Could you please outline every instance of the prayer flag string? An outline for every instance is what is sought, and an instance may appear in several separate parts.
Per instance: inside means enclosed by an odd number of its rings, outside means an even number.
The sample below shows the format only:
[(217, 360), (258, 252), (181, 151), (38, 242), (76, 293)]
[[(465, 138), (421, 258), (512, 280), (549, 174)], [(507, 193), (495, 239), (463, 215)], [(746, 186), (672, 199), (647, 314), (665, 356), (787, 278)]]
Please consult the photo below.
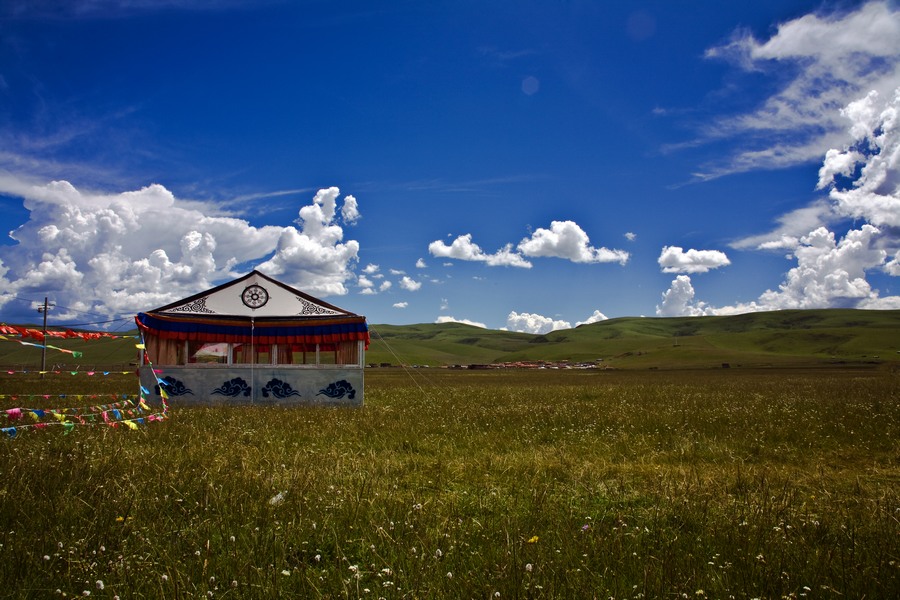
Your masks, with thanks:
[(83, 352), (58, 347), (48, 344), (39, 344), (16, 339), (12, 339), (4, 335), (0, 334), (0, 339), (7, 341), (17, 342), (22, 345), (55, 350), (65, 353), (72, 354), (74, 358), (79, 358), (83, 356)]
[[(159, 388), (161, 399), (161, 409), (155, 412), (149, 407), (150, 391), (144, 386), (139, 384), (139, 394), (108, 395), (114, 402), (79, 407), (59, 408), (38, 408), (18, 407), (0, 411), (0, 419), (5, 419), (9, 425), (0, 428), (0, 434), (4, 434), (9, 438), (14, 438), (24, 431), (44, 429), (55, 426), (62, 427), (66, 436), (77, 426), (103, 425), (114, 427), (124, 426), (130, 430), (136, 430), (147, 424), (167, 419), (169, 410), (167, 394), (148, 360)], [(62, 394), (55, 397), (83, 399), (86, 395), (79, 394), (73, 395)], [(52, 395), (26, 395), (31, 399), (38, 398), (51, 399)], [(22, 395), (2, 395), (0, 398), (22, 399)], [(87, 395), (91, 400), (103, 397), (98, 395)], [(145, 348), (143, 342), (137, 345), (145, 354)]]
[(93, 370), (83, 371), (76, 370), (72, 371), (64, 371), (56, 369), (58, 370), (39, 370), (35, 371), (23, 370), (8, 370), (5, 372), (9, 375), (22, 374), (35, 374), (35, 373), (43, 375), (51, 374), (55, 375), (66, 374), (74, 376), (80, 375), (93, 376), (107, 376), (111, 374), (117, 375), (120, 374), (133, 374), (135, 371), (97, 371)]
[(116, 335), (103, 332), (78, 332), (68, 329), (63, 331), (53, 330), (44, 331), (36, 329), (0, 324), (0, 334), (19, 336), (23, 338), (30, 338), (40, 342), (44, 341), (46, 337), (61, 339), (71, 339), (75, 338), (84, 340), (113, 339), (139, 338), (139, 335)]

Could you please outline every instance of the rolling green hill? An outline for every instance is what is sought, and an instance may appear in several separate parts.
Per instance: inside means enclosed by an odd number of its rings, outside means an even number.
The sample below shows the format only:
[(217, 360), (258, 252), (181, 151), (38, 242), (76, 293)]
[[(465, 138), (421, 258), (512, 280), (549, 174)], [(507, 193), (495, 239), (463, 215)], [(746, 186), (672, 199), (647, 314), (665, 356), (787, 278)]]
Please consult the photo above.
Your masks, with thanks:
[(715, 317), (655, 318), (618, 318), (542, 335), (535, 335), (483, 329), (456, 323), (402, 326), (372, 325), (372, 342), (366, 358), (369, 363), (440, 365), (544, 360), (577, 362), (600, 360), (604, 366), (619, 368), (702, 368), (728, 366), (795, 366), (831, 363), (900, 363), (900, 311), (833, 310), (784, 311)]
[[(733, 316), (668, 318), (618, 318), (542, 335), (485, 329), (457, 323), (404, 325), (370, 325), (371, 343), (365, 360), (369, 364), (447, 366), (523, 361), (598, 361), (601, 366), (623, 369), (721, 368), (724, 363), (731, 367), (804, 366), (831, 364), (900, 365), (900, 311), (880, 311), (831, 309), (753, 313)], [(127, 370), (137, 357), (134, 337), (88, 341), (76, 339), (51, 340), (49, 344), (84, 353), (80, 358), (53, 350), (47, 352), (47, 368)], [(11, 341), (0, 341), (0, 368), (39, 369), (41, 349)]]

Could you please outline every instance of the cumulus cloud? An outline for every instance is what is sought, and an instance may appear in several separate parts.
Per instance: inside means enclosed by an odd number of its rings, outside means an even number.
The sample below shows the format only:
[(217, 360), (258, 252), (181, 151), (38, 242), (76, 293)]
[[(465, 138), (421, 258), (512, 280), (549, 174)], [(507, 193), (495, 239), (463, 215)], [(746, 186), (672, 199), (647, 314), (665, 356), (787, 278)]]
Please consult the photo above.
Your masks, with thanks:
[(557, 320), (537, 314), (531, 313), (518, 313), (512, 310), (507, 317), (507, 329), (512, 331), (536, 334), (543, 334), (562, 329), (570, 329), (571, 325), (568, 321)]
[(566, 259), (578, 263), (596, 263), (617, 262), (623, 265), (629, 260), (629, 253), (621, 250), (611, 250), (604, 247), (596, 248), (591, 246), (589, 237), (579, 225), (572, 221), (552, 221), (549, 229), (539, 228), (533, 232), (530, 238), (523, 239), (517, 246), (518, 251), (529, 257), (553, 257)]
[[(829, 188), (829, 197), (835, 203), (835, 211), (844, 216), (864, 220), (876, 226), (900, 227), (900, 119), (900, 86), (884, 99), (875, 91), (870, 92), (867, 96), (848, 105), (841, 113), (851, 121), (852, 144), (844, 146), (842, 150), (829, 149), (819, 173), (818, 188)], [(851, 178), (859, 169), (859, 177)]]
[[(817, 188), (829, 190), (828, 198), (782, 217), (778, 228), (773, 233), (742, 239), (735, 246), (762, 249), (790, 249), (797, 264), (786, 273), (777, 290), (767, 290), (755, 301), (730, 306), (714, 307), (692, 301), (694, 291), (688, 278), (676, 278), (657, 310), (657, 314), (723, 314), (767, 310), (837, 307), (890, 308), (900, 305), (900, 296), (882, 297), (865, 278), (868, 271), (879, 269), (890, 275), (900, 276), (900, 170), (900, 86), (886, 96), (873, 91), (846, 106), (840, 113), (849, 121), (850, 141), (839, 149), (827, 150), (819, 173)], [(839, 236), (820, 223), (836, 222), (841, 218), (865, 222)], [(803, 233), (804, 226), (813, 226)]]
[(0, 264), (5, 270), (4, 295), (0, 297), (1, 306), (13, 296), (46, 295), (75, 310), (108, 316), (129, 314), (168, 303), (202, 290), (237, 274), (232, 270), (241, 265), (269, 257), (258, 269), (317, 295), (346, 293), (345, 282), (354, 278), (350, 268), (357, 262), (358, 242), (342, 242), (342, 229), (333, 222), (337, 188), (319, 191), (312, 205), (299, 209), (302, 227), (251, 226), (246, 220), (228, 216), (209, 216), (222, 212), (214, 205), (180, 200), (164, 187), (156, 184), (138, 190), (119, 193), (99, 193), (78, 189), (66, 180), (37, 185), (8, 175), (0, 178), (0, 193), (21, 197), (29, 215), (28, 221), (9, 234), (16, 244), (0, 247)]
[(834, 233), (822, 227), (801, 238), (799, 246), (793, 251), (798, 265), (789, 270), (777, 290), (766, 290), (756, 301), (728, 306), (716, 307), (694, 300), (695, 291), (688, 276), (680, 275), (673, 281), (669, 290), (663, 294), (663, 303), (657, 306), (657, 316), (693, 316), (713, 314), (722, 315), (761, 311), (839, 307), (871, 308), (895, 303), (898, 297), (880, 298), (877, 290), (873, 290), (865, 277), (866, 271), (883, 265), (887, 254), (885, 250), (873, 247), (872, 242), (881, 232), (873, 226), (866, 224), (861, 229), (849, 231), (842, 239), (836, 240)]
[(403, 309), (408, 307), (409, 303), (405, 301), (395, 303), (391, 306), (394, 308)]
[(273, 257), (257, 266), (259, 270), (284, 281), (296, 283), (306, 291), (314, 294), (341, 295), (348, 293), (344, 283), (352, 277), (351, 267), (358, 261), (359, 242), (353, 240), (343, 243), (343, 229), (335, 220), (336, 201), (340, 192), (336, 186), (318, 191), (311, 204), (301, 208), (296, 222), (301, 226), (299, 230), (292, 226), (282, 228)]
[(729, 265), (730, 261), (723, 252), (715, 250), (700, 250), (690, 249), (685, 252), (680, 246), (664, 246), (658, 259), (658, 263), (665, 273), (704, 273), (710, 270)]
[(893, 259), (889, 262), (885, 264), (884, 270), (889, 274), (895, 276), (900, 276), (900, 252), (898, 252)]
[(449, 246), (439, 239), (429, 244), (428, 249), (431, 255), (440, 258), (451, 258), (459, 260), (483, 262), (491, 266), (513, 266), (523, 268), (531, 268), (531, 263), (526, 260), (512, 250), (512, 245), (508, 244), (493, 254), (487, 254), (476, 244), (472, 240), (472, 234), (464, 234), (457, 237)]
[(356, 223), (361, 217), (358, 206), (358, 202), (354, 196), (349, 195), (344, 198), (343, 205), (341, 209), (341, 214), (343, 222), (350, 225), (356, 224)]
[(608, 319), (608, 317), (598, 310), (596, 310), (584, 321), (576, 322), (576, 326), (584, 325), (598, 322), (603, 321)]
[(408, 276), (403, 276), (399, 284), (402, 289), (409, 291), (417, 291), (422, 287), (422, 283), (414, 280)]
[(627, 240), (632, 242), (636, 240), (637, 236), (637, 234), (632, 232), (627, 232), (623, 235)]
[(690, 277), (686, 275), (678, 275), (672, 282), (670, 287), (663, 295), (662, 303), (656, 307), (656, 315), (663, 317), (688, 316), (699, 316), (710, 314), (708, 306), (704, 303), (694, 301), (695, 292)]
[(729, 246), (738, 249), (779, 250), (792, 250), (800, 244), (801, 237), (821, 226), (828, 225), (836, 220), (836, 216), (830, 202), (820, 199), (807, 206), (799, 208), (779, 217), (775, 229), (766, 233), (749, 236), (732, 242)]
[(765, 73), (771, 65), (777, 65), (779, 74), (785, 72), (785, 65), (795, 65), (794, 74), (755, 111), (713, 123), (705, 133), (707, 140), (725, 137), (747, 139), (744, 151), (728, 158), (726, 163), (710, 165), (700, 177), (707, 178), (762, 168), (778, 168), (807, 162), (821, 157), (822, 147), (827, 148), (847, 138), (837, 110), (869, 90), (889, 95), (900, 83), (900, 12), (894, 3), (885, 0), (869, 2), (850, 11), (810, 14), (780, 24), (772, 37), (759, 41), (749, 32), (737, 32), (728, 43), (708, 49), (706, 57), (728, 60), (745, 70)]
[(451, 316), (439, 316), (435, 321), (435, 323), (457, 323), (469, 325), (485, 329), (488, 327), (483, 323), (473, 321), (466, 319), (458, 319)]
[(854, 306), (861, 300), (877, 297), (877, 292), (873, 291), (865, 278), (866, 270), (882, 265), (886, 257), (886, 251), (872, 247), (872, 241), (880, 232), (876, 227), (866, 224), (861, 229), (849, 231), (840, 241), (836, 241), (835, 234), (822, 227), (801, 238), (801, 245), (793, 252), (799, 264), (787, 273), (784, 281), (777, 291), (768, 290), (760, 296), (758, 303), (765, 310), (793, 308), (808, 308)]
[(427, 265), (424, 259), (420, 258), (416, 260), (415, 266), (416, 268), (423, 269), (427, 267)]
[(571, 221), (553, 221), (549, 229), (539, 228), (529, 237), (521, 240), (514, 248), (510, 242), (493, 254), (486, 253), (480, 246), (473, 242), (471, 234), (459, 235), (449, 246), (440, 240), (432, 242), (427, 249), (434, 257), (483, 262), (490, 266), (513, 266), (523, 268), (532, 268), (532, 263), (524, 257), (547, 257), (560, 258), (577, 263), (598, 263), (617, 262), (624, 265), (629, 259), (629, 253), (621, 250), (612, 250), (604, 247), (596, 248), (590, 245), (589, 237), (580, 226)]

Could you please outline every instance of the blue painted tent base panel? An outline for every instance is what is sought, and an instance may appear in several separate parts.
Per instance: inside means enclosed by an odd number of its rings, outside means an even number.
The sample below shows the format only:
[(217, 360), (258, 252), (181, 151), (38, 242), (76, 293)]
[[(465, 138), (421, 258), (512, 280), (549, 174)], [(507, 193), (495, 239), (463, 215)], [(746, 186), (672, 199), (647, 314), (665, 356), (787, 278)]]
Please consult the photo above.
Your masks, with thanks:
[(140, 370), (140, 384), (151, 392), (151, 398), (159, 399), (161, 386), (165, 388), (171, 405), (255, 405), (362, 406), (364, 398), (364, 370), (359, 368), (329, 367), (310, 368), (258, 365), (250, 366), (199, 366), (142, 366)]

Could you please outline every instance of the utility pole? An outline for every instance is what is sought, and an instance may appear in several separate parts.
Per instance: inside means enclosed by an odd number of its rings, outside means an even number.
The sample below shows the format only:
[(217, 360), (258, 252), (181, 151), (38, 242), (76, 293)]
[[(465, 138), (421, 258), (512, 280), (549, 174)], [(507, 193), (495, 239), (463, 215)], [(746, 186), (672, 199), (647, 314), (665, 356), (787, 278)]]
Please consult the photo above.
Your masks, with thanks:
[(43, 313), (43, 327), (42, 331), (44, 339), (43, 338), (41, 368), (41, 375), (42, 379), (46, 370), (46, 345), (47, 323), (47, 313), (50, 306), (48, 303), (48, 299), (45, 295), (45, 299), (42, 307), (38, 307), (38, 312)]

